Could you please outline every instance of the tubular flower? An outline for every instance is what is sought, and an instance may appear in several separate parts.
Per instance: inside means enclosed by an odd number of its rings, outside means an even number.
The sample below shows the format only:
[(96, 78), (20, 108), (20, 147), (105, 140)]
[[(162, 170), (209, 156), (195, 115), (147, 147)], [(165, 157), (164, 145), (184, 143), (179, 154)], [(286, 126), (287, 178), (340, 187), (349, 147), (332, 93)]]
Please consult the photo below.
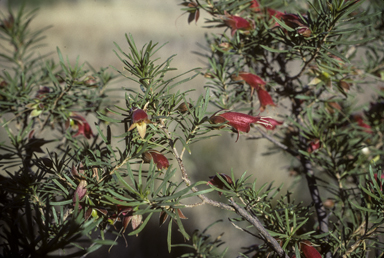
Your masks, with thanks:
[(132, 118), (132, 124), (128, 130), (129, 131), (133, 130), (136, 126), (137, 128), (137, 129), (141, 138), (145, 138), (146, 131), (146, 127), (148, 123), (151, 123), (146, 112), (144, 110), (140, 109), (136, 109), (133, 111)]
[[(215, 124), (219, 124), (226, 123), (234, 129), (237, 133), (236, 143), (239, 137), (239, 132), (244, 132), (248, 133), (250, 130), (250, 125), (253, 123), (259, 124), (268, 129), (273, 130), (277, 125), (281, 125), (282, 123), (275, 120), (271, 118), (257, 116), (253, 116), (236, 112), (228, 112), (217, 115), (215, 113), (210, 119), (210, 123)], [(219, 129), (223, 128), (225, 126), (221, 126)]]
[(309, 37), (311, 36), (311, 32), (310, 28), (306, 25), (307, 21), (304, 21), (299, 15), (293, 14), (285, 14), (281, 16), (281, 20), (283, 20), (287, 26), (291, 27), (291, 28), (296, 30), (299, 34), (305, 37)]
[(220, 17), (223, 20), (225, 24), (231, 28), (231, 37), (232, 35), (233, 37), (237, 30), (245, 31), (249, 31), (253, 29), (254, 28), (254, 24), (243, 18), (239, 16), (231, 15), (225, 12), (225, 15)]
[(301, 242), (300, 246), (301, 250), (303, 253), (305, 257), (310, 258), (320, 258), (322, 257), (318, 251), (314, 248), (310, 242), (306, 240), (306, 241)]
[[(259, 89), (260, 87), (264, 87), (266, 84), (267, 83), (258, 76), (251, 73), (243, 72), (239, 72), (239, 77), (243, 80), (253, 89)], [(234, 77), (237, 79), (238, 77)]]
[(94, 136), (91, 128), (89, 124), (85, 118), (75, 113), (71, 113), (70, 117), (69, 118), (66, 122), (66, 128), (70, 127), (75, 130), (77, 129), (77, 133), (73, 136), (75, 137), (79, 135), (83, 135), (88, 139), (89, 139)]
[(162, 154), (159, 152), (155, 150), (151, 150), (147, 151), (142, 154), (142, 158), (145, 163), (150, 163), (151, 159), (154, 162), (159, 170), (166, 169), (169, 167), (169, 162), (167, 158)]
[(276, 9), (267, 8), (267, 11), (269, 15), (269, 19), (272, 19), (272, 17), (276, 17), (277, 19), (281, 19), (281, 18), (284, 14), (285, 13), (275, 10)]
[(266, 105), (276, 106), (276, 105), (273, 101), (270, 95), (265, 89), (266, 82), (263, 80), (258, 76), (251, 73), (243, 72), (239, 72), (239, 76), (238, 77), (234, 76), (233, 79), (240, 80), (238, 79), (243, 80), (251, 87), (251, 95), (253, 95), (253, 91), (256, 90), (260, 103), (260, 110), (261, 112), (265, 110)]
[(253, 0), (250, 2), (251, 4), (249, 8), (253, 11), (255, 12), (259, 12), (261, 11), (260, 6), (257, 0)]
[(259, 119), (258, 124), (259, 124), (268, 130), (273, 130), (277, 127), (275, 126), (279, 126), (283, 124), (283, 122), (278, 121), (272, 118), (266, 117), (260, 117), (260, 121)]
[(363, 131), (367, 133), (372, 134), (373, 132), (370, 125), (366, 124), (364, 121), (362, 116), (358, 114), (357, 114), (353, 116), (353, 118), (362, 129)]
[(260, 112), (263, 112), (265, 109), (267, 105), (273, 106), (277, 106), (276, 105), (273, 101), (271, 96), (270, 95), (265, 89), (261, 88), (260, 87), (257, 91), (258, 98), (260, 102)]

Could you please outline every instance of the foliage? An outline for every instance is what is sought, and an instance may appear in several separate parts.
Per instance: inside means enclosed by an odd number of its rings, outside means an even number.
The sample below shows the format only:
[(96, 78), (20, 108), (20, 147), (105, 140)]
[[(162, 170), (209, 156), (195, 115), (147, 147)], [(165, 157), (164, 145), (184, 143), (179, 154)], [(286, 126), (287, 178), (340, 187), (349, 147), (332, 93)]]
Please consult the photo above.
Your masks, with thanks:
[[(162, 48), (152, 42), (138, 48), (132, 35), (126, 34), (127, 47), (115, 44), (117, 57), (124, 65), (124, 70), (113, 69), (134, 86), (124, 89), (125, 107), (117, 105), (109, 97), (111, 81), (117, 76), (106, 68), (96, 70), (90, 65), (80, 64), (78, 57), (74, 65), (57, 49), (58, 63), (35, 52), (45, 29), (30, 32), (29, 25), (37, 10), (27, 11), (23, 5), (15, 13), (11, 8), (1, 17), (0, 38), (6, 51), (0, 55), (3, 68), (0, 84), (0, 113), (4, 138), (0, 144), (1, 190), (1, 256), (9, 257), (81, 256), (94, 251), (103, 245), (114, 246), (117, 242), (108, 238), (106, 232), (113, 232), (121, 237), (140, 234), (154, 215), (159, 215), (160, 226), (168, 221), (167, 243), (169, 252), (174, 248), (190, 247), (182, 257), (223, 257), (228, 254), (220, 235), (213, 240), (203, 231), (196, 230), (191, 235), (184, 226), (189, 223), (182, 211), (204, 205), (205, 210), (214, 207), (231, 211), (230, 222), (246, 236), (259, 239), (257, 244), (239, 250), (241, 257), (358, 257), (383, 255), (383, 240), (384, 178), (383, 174), (384, 90), (374, 85), (384, 79), (383, 52), (384, 10), (380, 0), (354, 1), (346, 0), (297, 2), (244, 0), (196, 1), (182, 1), (183, 10), (189, 14), (188, 21), (198, 22), (200, 12), (205, 11), (209, 16), (206, 28), (224, 27), (223, 34), (206, 35), (207, 48), (199, 54), (208, 60), (207, 70), (194, 69), (169, 78), (173, 56), (161, 62), (153, 56)], [(313, 203), (296, 202), (290, 192), (284, 193), (270, 182), (263, 182), (263, 187), (257, 187), (256, 180), (246, 173), (239, 176), (211, 172), (210, 181), (192, 182), (183, 158), (192, 144), (218, 135), (216, 130), (226, 130), (251, 140), (266, 139), (275, 144), (274, 152), (283, 152), (291, 159), (289, 171), (295, 176), (304, 178)], [(191, 90), (183, 90), (183, 83), (201, 75), (207, 78), (206, 92), (195, 100), (191, 97)], [(355, 105), (362, 92), (373, 87), (374, 97), (362, 106)], [(188, 244), (173, 244), (172, 235), (174, 223)], [(217, 190), (223, 201), (212, 200), (206, 194)], [(283, 109), (278, 117), (263, 116), (273, 109)], [(113, 128), (124, 128), (124, 132), (118, 135)], [(177, 166), (170, 164), (171, 156)]]

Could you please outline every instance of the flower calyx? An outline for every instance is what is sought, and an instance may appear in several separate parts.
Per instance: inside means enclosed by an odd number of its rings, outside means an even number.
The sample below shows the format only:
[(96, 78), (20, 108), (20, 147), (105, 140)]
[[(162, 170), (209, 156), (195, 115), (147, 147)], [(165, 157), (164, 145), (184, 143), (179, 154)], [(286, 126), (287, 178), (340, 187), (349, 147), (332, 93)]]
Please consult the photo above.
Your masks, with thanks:
[(86, 119), (82, 116), (74, 112), (71, 112), (70, 115), (65, 124), (66, 129), (68, 129), (70, 127), (75, 130), (77, 130), (77, 133), (73, 136), (75, 137), (79, 135), (82, 135), (89, 139), (92, 137), (94, 137), (94, 135), (90, 126)]
[(134, 130), (132, 129), (137, 128), (137, 130), (141, 138), (144, 139), (146, 134), (146, 128), (147, 124), (151, 123), (146, 112), (146, 111), (145, 107), (144, 110), (142, 109), (137, 108), (133, 110), (132, 115), (132, 120), (131, 118), (132, 123), (128, 130), (129, 131)]
[(158, 170), (167, 169), (169, 166), (169, 162), (167, 158), (162, 154), (158, 151), (154, 150), (148, 150), (142, 154), (142, 158), (145, 164), (146, 163), (150, 163), (152, 159), (155, 165), (156, 163), (156, 166)]

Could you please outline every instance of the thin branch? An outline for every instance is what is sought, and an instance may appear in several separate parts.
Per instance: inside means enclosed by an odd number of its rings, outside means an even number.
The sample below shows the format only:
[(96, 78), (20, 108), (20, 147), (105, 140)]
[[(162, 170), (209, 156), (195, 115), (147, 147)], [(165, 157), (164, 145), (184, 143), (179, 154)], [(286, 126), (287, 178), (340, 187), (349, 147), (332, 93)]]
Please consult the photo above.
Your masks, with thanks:
[(58, 103), (64, 96), (72, 87), (72, 83), (71, 85), (69, 85), (63, 90), (59, 96), (54, 102), (52, 106), (48, 115), (43, 123), (39, 132), (40, 133), (42, 133), (46, 125), (47, 125), (52, 114), (52, 110), (55, 110)]
[[(189, 178), (188, 177), (187, 171), (179, 154), (168, 130), (165, 126), (162, 120), (160, 125), (160, 127), (166, 135), (169, 141), (169, 145), (171, 146), (173, 154), (178, 164), (182, 174), (182, 179), (185, 183), (187, 186), (191, 186), (192, 184)], [(202, 203), (208, 204), (212, 206), (231, 211), (235, 211), (233, 207), (227, 204), (215, 201), (205, 196), (200, 194), (201, 195), (196, 195), (204, 202)], [(199, 191), (196, 187), (192, 187), (191, 190), (195, 193)]]
[(250, 215), (246, 210), (241, 207), (232, 199), (231, 197), (230, 202), (235, 209), (238, 214), (244, 218), (250, 223), (259, 231), (262, 236), (264, 241), (276, 251), (280, 258), (281, 257), (289, 258), (289, 257), (284, 251), (275, 238), (272, 237), (266, 230), (258, 219), (259, 218)]
[(302, 156), (301, 156), (300, 160), (304, 169), (309, 189), (317, 214), (319, 224), (319, 228), (322, 234), (328, 232), (328, 217), (325, 209), (323, 205), (317, 185), (317, 181), (314, 175), (311, 162), (306, 158)]
[(128, 155), (122, 162), (114, 167), (108, 174), (109, 175), (106, 175), (102, 178), (101, 178), (99, 182), (103, 181), (103, 179), (104, 181), (106, 177), (111, 175), (115, 173), (114, 172), (121, 168), (125, 163), (126, 165), (127, 160), (128, 162), (131, 157)]
[[(317, 181), (313, 169), (311, 162), (305, 155), (300, 154), (299, 157), (301, 163), (305, 174), (308, 186), (312, 201), (313, 201), (317, 216), (319, 227), (320, 233), (325, 233), (329, 232), (328, 223), (328, 217), (320, 195), (319, 188), (318, 190)], [(297, 122), (302, 125), (303, 121), (300, 118), (300, 114), (302, 110), (302, 105), (300, 101), (296, 99), (293, 103), (293, 114), (295, 114)], [(307, 140), (304, 136), (304, 132), (299, 128), (298, 136), (299, 135), (300, 148), (305, 148), (308, 144)], [(326, 251), (325, 258), (332, 258), (332, 253), (328, 250), (330, 246), (326, 243), (322, 246)]]
[[(299, 153), (278, 141), (276, 139), (269, 135), (260, 128), (259, 127), (255, 127), (258, 132), (265, 138), (279, 147), (284, 150), (291, 154), (291, 155), (295, 157), (299, 155)], [(247, 138), (254, 139), (253, 137), (249, 137)]]
[(380, 225), (377, 225), (369, 231), (367, 232), (350, 247), (342, 257), (345, 258), (349, 257), (351, 253), (355, 251), (355, 249), (359, 247), (361, 243), (365, 241), (366, 239), (367, 238), (375, 232)]

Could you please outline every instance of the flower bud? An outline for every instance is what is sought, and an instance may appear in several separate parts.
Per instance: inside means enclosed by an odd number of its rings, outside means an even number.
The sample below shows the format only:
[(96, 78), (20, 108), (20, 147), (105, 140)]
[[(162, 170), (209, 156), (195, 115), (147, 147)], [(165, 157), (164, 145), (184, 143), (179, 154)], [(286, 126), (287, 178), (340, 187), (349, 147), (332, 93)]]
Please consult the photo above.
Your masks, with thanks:
[(311, 36), (311, 32), (310, 28), (306, 25), (307, 21), (302, 20), (300, 16), (295, 14), (285, 14), (281, 16), (281, 20), (283, 20), (287, 26), (291, 27), (291, 28), (296, 30), (299, 34), (305, 37), (309, 37)]
[(178, 111), (183, 114), (187, 112), (187, 111), (193, 106), (189, 103), (184, 102), (180, 104), (177, 108)]
[[(210, 181), (207, 182), (207, 185), (213, 185), (220, 189), (223, 189), (225, 186), (224, 182), (220, 179), (223, 179), (230, 185), (234, 184), (233, 183), (233, 181), (231, 177), (225, 174), (219, 174), (219, 176), (217, 175), (208, 177), (210, 178)], [(223, 194), (221, 193), (223, 192), (219, 192), (219, 195)]]
[(150, 150), (145, 152), (142, 154), (142, 158), (145, 164), (146, 163), (150, 163), (150, 162), (152, 159), (155, 165), (156, 163), (156, 165), (159, 170), (166, 169), (169, 167), (169, 162), (167, 158), (162, 154), (159, 152), (155, 150)]

